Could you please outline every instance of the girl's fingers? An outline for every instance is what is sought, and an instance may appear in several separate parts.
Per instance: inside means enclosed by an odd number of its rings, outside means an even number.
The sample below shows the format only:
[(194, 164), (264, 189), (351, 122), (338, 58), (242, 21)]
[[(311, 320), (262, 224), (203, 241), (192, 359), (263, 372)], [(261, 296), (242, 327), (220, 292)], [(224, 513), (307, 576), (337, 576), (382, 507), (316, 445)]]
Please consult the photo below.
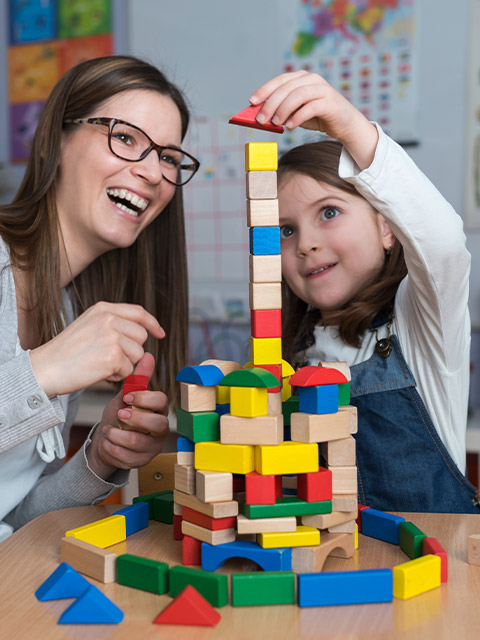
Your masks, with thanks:
[(264, 84), (251, 95), (249, 99), (252, 104), (258, 104), (265, 101), (271, 94), (284, 84), (307, 74), (309, 73), (303, 70), (302, 70), (296, 72), (284, 74), (275, 77)]

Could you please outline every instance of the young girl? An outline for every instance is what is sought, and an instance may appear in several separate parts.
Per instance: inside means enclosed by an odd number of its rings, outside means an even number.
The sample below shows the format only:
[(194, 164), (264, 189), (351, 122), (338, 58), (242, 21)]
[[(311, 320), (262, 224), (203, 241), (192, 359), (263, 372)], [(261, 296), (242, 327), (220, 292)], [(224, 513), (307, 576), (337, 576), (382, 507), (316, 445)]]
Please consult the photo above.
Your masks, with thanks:
[(470, 326), (467, 302), (470, 257), (466, 249), (461, 219), (400, 147), (357, 110), (318, 75), (301, 71), (273, 78), (251, 96), (252, 105), (265, 101), (257, 120), (321, 130), (334, 139), (305, 145), (288, 151), (279, 162), (279, 198), (283, 272), (285, 287), (284, 349), (286, 359), (297, 365), (322, 361), (347, 361), (351, 368), (351, 403), (358, 407), (357, 461), (359, 502), (383, 510), (479, 513), (476, 490), (465, 477), (465, 434), (469, 380)]
[[(83, 62), (62, 76), (47, 101), (38, 126), (24, 180), (12, 204), (0, 208), (0, 383), (0, 538), (46, 510), (98, 502), (126, 483), (129, 469), (146, 464), (159, 453), (168, 430), (166, 390), (173, 402), (175, 374), (185, 364), (187, 327), (187, 282), (182, 187), (192, 178), (200, 164), (181, 148), (190, 117), (183, 95), (155, 67), (131, 56), (112, 56)], [(83, 448), (66, 464), (62, 464), (81, 390), (103, 380), (120, 381), (133, 372), (151, 377), (151, 390), (125, 396), (125, 403), (150, 411), (122, 408), (121, 393), (107, 406), (98, 425), (92, 429)], [(133, 430), (118, 429), (117, 417)]]

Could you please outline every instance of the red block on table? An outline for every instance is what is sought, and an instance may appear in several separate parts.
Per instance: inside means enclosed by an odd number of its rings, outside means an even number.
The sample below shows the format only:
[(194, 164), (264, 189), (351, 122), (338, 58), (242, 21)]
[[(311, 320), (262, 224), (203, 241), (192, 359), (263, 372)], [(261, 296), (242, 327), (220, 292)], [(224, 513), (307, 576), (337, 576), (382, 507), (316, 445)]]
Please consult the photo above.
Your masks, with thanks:
[(316, 472), (297, 474), (297, 494), (299, 498), (308, 502), (313, 502), (331, 500), (332, 498), (332, 472), (329, 470), (322, 467)]
[(183, 516), (174, 514), (173, 517), (173, 539), (178, 541), (183, 540), (184, 535), (181, 530), (181, 527), (182, 517)]
[(229, 123), (253, 128), (257, 129), (270, 131), (278, 133), (284, 133), (284, 128), (280, 125), (275, 125), (271, 122), (260, 124), (256, 119), (257, 115), (264, 103), (257, 105), (250, 105), (234, 116), (229, 121)]
[(443, 546), (439, 543), (437, 539), (428, 537), (423, 539), (422, 555), (432, 554), (440, 557), (441, 561), (441, 582), (448, 582), (448, 556)]
[(188, 535), (184, 535), (182, 542), (182, 564), (189, 566), (201, 566), (201, 547), (202, 541), (196, 539)]
[(259, 504), (275, 504), (276, 498), (276, 476), (272, 475), (261, 475), (256, 472), (249, 472), (245, 477), (246, 494), (245, 499), (246, 504), (252, 505)]
[(256, 338), (281, 337), (282, 335), (281, 313), (281, 309), (259, 309), (251, 311), (251, 335)]
[(362, 526), (361, 513), (364, 509), (368, 509), (370, 507), (360, 504), (359, 502), (358, 507), (358, 516), (356, 520), (356, 523), (358, 527), (358, 531), (361, 532), (362, 530)]
[(172, 624), (196, 626), (216, 626), (222, 617), (218, 612), (192, 585), (187, 585), (183, 591), (153, 620), (154, 624)]
[(197, 525), (208, 529), (212, 531), (227, 529), (232, 528), (236, 528), (237, 519), (236, 516), (225, 517), (216, 519), (189, 508), (187, 507), (182, 507), (182, 518), (187, 521)]

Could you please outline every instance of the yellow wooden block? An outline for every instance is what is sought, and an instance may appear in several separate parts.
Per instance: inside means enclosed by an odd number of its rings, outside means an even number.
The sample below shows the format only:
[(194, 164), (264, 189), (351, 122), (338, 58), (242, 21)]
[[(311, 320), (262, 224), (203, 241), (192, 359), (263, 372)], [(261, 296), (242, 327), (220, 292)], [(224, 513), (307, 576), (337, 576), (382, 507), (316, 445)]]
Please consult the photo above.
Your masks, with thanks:
[(250, 339), (251, 341), (251, 355), (254, 366), (265, 364), (280, 364), (282, 361), (282, 340), (280, 337), (270, 338), (256, 338), (252, 336)]
[(276, 171), (278, 167), (278, 156), (277, 143), (273, 142), (254, 143), (254, 142), (245, 144), (245, 171), (265, 170), (270, 171)]
[(286, 441), (276, 446), (262, 445), (255, 447), (255, 471), (262, 475), (279, 475), (305, 473), (315, 472), (318, 471), (319, 465), (318, 445), (315, 443), (309, 444)]
[(359, 542), (358, 531), (358, 525), (359, 524), (355, 523), (354, 546), (355, 549), (358, 549)]
[(195, 444), (195, 468), (204, 470), (237, 473), (240, 474), (246, 474), (255, 470), (255, 447), (251, 445), (238, 445), (222, 444), (219, 442), (201, 442)]
[(215, 389), (216, 404), (226, 404), (230, 403), (230, 387), (226, 386), (216, 386)]
[(284, 402), (290, 398), (292, 394), (292, 387), (289, 383), (290, 377), (292, 376), (288, 376), (284, 378), (283, 377), (282, 388), (282, 402)]
[(126, 539), (126, 525), (125, 516), (121, 515), (114, 515), (98, 521), (70, 530), (65, 533), (65, 537), (71, 537), (91, 544), (101, 548), (105, 548), (122, 541)]
[(308, 526), (298, 525), (295, 532), (289, 533), (281, 532), (263, 533), (257, 534), (257, 543), (263, 548), (298, 547), (320, 545), (320, 530)]
[(280, 309), (282, 305), (281, 282), (254, 283), (250, 282), (249, 285), (249, 301), (251, 310), (264, 309)]
[(268, 392), (267, 388), (247, 387), (231, 387), (230, 396), (230, 413), (232, 416), (247, 417), (253, 417), (267, 415), (268, 411)]
[(281, 254), (265, 255), (261, 255), (249, 254), (249, 268), (250, 282), (255, 283), (280, 283), (282, 280), (281, 265)]
[(247, 200), (247, 227), (266, 226), (279, 226), (279, 214), (278, 199), (273, 199), (271, 200)]
[(429, 554), (393, 567), (393, 596), (400, 599), (408, 599), (415, 596), (435, 588), (441, 585), (441, 557)]

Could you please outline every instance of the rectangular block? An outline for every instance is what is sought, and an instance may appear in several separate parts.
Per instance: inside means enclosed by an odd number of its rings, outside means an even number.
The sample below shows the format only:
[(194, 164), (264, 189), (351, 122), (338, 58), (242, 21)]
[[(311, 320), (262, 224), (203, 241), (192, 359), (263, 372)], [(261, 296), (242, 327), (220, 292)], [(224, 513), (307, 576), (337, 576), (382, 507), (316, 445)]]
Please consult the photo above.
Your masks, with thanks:
[(448, 556), (445, 550), (436, 538), (431, 538), (427, 537), (423, 539), (422, 555), (430, 555), (428, 554), (437, 555), (441, 560), (441, 582), (448, 582)]
[(118, 557), (117, 562), (117, 581), (119, 584), (146, 591), (157, 594), (161, 594), (168, 593), (169, 585), (169, 564), (129, 554), (125, 554)]
[(148, 504), (149, 508), (149, 519), (153, 519), (154, 515), (154, 501), (157, 497), (168, 496), (172, 494), (171, 490), (163, 490), (165, 491), (154, 492), (149, 494), (137, 496), (133, 498), (133, 503), (135, 504), (140, 502), (144, 502)]
[(182, 451), (193, 452), (194, 450), (194, 442), (183, 436), (178, 436), (177, 439), (176, 443), (177, 451)]
[(268, 475), (272, 474), (277, 475), (293, 474), (315, 472), (319, 470), (318, 446), (315, 444), (306, 444), (295, 442), (284, 442), (276, 446), (259, 446), (255, 447), (255, 470), (262, 475)]
[(180, 382), (181, 403), (181, 407), (184, 411), (191, 412), (205, 412), (215, 411), (216, 405), (215, 390), (215, 386), (204, 386)]
[(236, 529), (226, 529), (212, 530), (184, 520), (182, 522), (182, 533), (187, 536), (189, 536), (201, 541), (216, 546), (214, 545), (229, 543), (234, 541), (236, 537)]
[(354, 511), (357, 507), (358, 501), (358, 497), (357, 493), (352, 494), (332, 494), (332, 510), (335, 511), (343, 511), (341, 512)]
[(261, 199), (259, 200), (247, 200), (247, 223), (248, 227), (273, 226), (279, 226), (279, 214), (278, 199)]
[(248, 572), (232, 574), (232, 606), (248, 606), (282, 604), (295, 604), (295, 583), (296, 577), (294, 573), (285, 571), (279, 572), (256, 571), (254, 572)]
[(245, 171), (277, 171), (278, 165), (278, 150), (277, 143), (273, 142), (253, 142), (245, 144)]
[(257, 283), (278, 283), (282, 281), (281, 266), (281, 254), (265, 255), (255, 255), (249, 254), (249, 274), (250, 282)]
[(297, 591), (298, 605), (302, 607), (344, 605), (389, 602), (393, 601), (393, 586), (392, 571), (388, 569), (372, 569), (367, 570), (298, 574)]
[(221, 417), (220, 438), (222, 444), (239, 445), (275, 445), (280, 444), (283, 440), (283, 417), (280, 415), (269, 415), (254, 417), (247, 417), (243, 418), (226, 414)]
[(260, 170), (262, 171), (246, 171), (246, 197), (249, 199), (272, 199), (277, 198), (277, 171)]
[(255, 450), (254, 446), (248, 445), (222, 444), (219, 442), (202, 442), (196, 444), (195, 451), (195, 467), (198, 469), (245, 474), (255, 470)]
[(189, 466), (193, 466), (194, 464), (194, 455), (195, 457), (194, 451), (178, 451), (177, 454), (177, 464), (182, 465)]
[(61, 541), (60, 562), (67, 562), (71, 567), (79, 572), (104, 583), (116, 582), (116, 568), (117, 554), (98, 547), (72, 537), (64, 537)]
[(179, 566), (173, 566), (170, 570), (170, 595), (174, 598), (189, 584), (193, 586), (213, 607), (221, 607), (228, 604), (228, 576), (224, 574), (217, 574), (199, 569)]
[(120, 515), (125, 517), (126, 523), (126, 536), (132, 535), (134, 533), (149, 526), (149, 504), (142, 502), (137, 502), (137, 503), (129, 505), (113, 513), (112, 515)]
[(237, 522), (237, 517), (233, 516), (218, 518), (213, 518), (188, 507), (183, 507), (183, 511), (182, 516), (184, 520), (214, 531), (222, 529), (235, 529)]
[(211, 503), (204, 503), (194, 496), (175, 490), (174, 493), (174, 499), (176, 504), (189, 508), (213, 518), (223, 518), (238, 515), (238, 503), (235, 501), (231, 501)]
[(289, 533), (281, 532), (261, 533), (257, 535), (257, 543), (263, 548), (301, 547), (302, 546), (312, 546), (320, 544), (320, 531), (316, 528), (303, 525), (298, 525), (295, 532)]
[(356, 465), (356, 441), (350, 434), (348, 437), (338, 440), (333, 440), (323, 443), (321, 448), (323, 457), (324, 457), (329, 467), (334, 466), (352, 466)]
[(412, 559), (418, 558), (423, 555), (423, 541), (427, 536), (415, 525), (411, 522), (404, 521), (399, 523), (398, 534), (399, 532), (399, 546), (406, 555)]
[(195, 494), (195, 467), (193, 466), (180, 465), (177, 463), (174, 468), (174, 480), (175, 488), (186, 493), (191, 494)]
[(433, 555), (426, 555), (405, 563), (398, 565), (393, 568), (393, 593), (394, 597), (402, 599), (408, 599), (415, 596), (435, 588), (441, 585), (441, 561), (440, 557)]
[(366, 508), (361, 511), (361, 530), (364, 535), (388, 542), (392, 544), (399, 545), (399, 523), (405, 522), (405, 518), (370, 508)]
[(467, 549), (468, 563), (472, 565), (480, 565), (480, 534), (472, 534), (468, 537), (467, 544)]
[(252, 361), (255, 366), (265, 364), (280, 364), (282, 361), (282, 340), (280, 337), (270, 338), (259, 338), (251, 337), (250, 341)]
[(173, 508), (174, 500), (173, 491), (169, 490), (153, 498), (153, 519), (156, 521), (168, 524), (173, 524)]
[(245, 503), (242, 506), (242, 511), (245, 516), (252, 519), (274, 517), (301, 516), (314, 514), (331, 513), (331, 501), (315, 502), (306, 502), (301, 500), (295, 496), (282, 496), (276, 500), (275, 505), (249, 505)]
[(350, 435), (351, 427), (351, 414), (347, 411), (337, 411), (339, 412), (328, 414), (292, 413), (290, 417), (291, 435), (293, 441), (300, 442), (311, 443), (315, 442), (320, 443), (333, 440), (345, 439)]
[(350, 422), (350, 434), (354, 434), (358, 432), (358, 414), (357, 407), (350, 405), (343, 406), (339, 406), (338, 412), (344, 412), (348, 413)]
[(218, 472), (202, 470), (196, 470), (196, 497), (203, 502), (214, 502), (231, 501), (233, 498), (233, 478), (232, 473), (224, 472)]
[(178, 408), (176, 413), (177, 419), (177, 432), (195, 443), (210, 441), (215, 441), (219, 439), (219, 416), (215, 411), (203, 412), (186, 412), (182, 408)]
[(237, 515), (237, 530), (239, 535), (248, 534), (253, 534), (275, 532), (292, 532), (296, 531), (297, 525), (297, 520), (295, 516), (260, 518), (252, 519), (248, 518), (242, 514)]
[(280, 283), (249, 283), (249, 301), (251, 310), (266, 309), (281, 309), (282, 304), (281, 285)]
[(302, 516), (302, 524), (315, 527), (319, 529), (329, 529), (334, 526), (346, 523), (355, 519), (357, 515), (357, 511), (356, 510), (349, 512), (334, 512), (323, 514)]
[(357, 525), (355, 520), (351, 520), (340, 524), (334, 525), (328, 528), (328, 531), (332, 533), (344, 533), (355, 534), (357, 529)]
[(65, 532), (65, 537), (71, 537), (89, 543), (98, 547), (103, 548), (113, 545), (126, 539), (126, 521), (124, 515), (115, 515), (97, 521)]
[(280, 240), (280, 231), (279, 227), (249, 227), (249, 249), (251, 254), (258, 255), (271, 255), (280, 254), (281, 249)]
[(329, 467), (329, 469), (332, 473), (332, 491), (336, 494), (351, 494), (357, 491), (357, 466), (349, 466), (347, 467)]

